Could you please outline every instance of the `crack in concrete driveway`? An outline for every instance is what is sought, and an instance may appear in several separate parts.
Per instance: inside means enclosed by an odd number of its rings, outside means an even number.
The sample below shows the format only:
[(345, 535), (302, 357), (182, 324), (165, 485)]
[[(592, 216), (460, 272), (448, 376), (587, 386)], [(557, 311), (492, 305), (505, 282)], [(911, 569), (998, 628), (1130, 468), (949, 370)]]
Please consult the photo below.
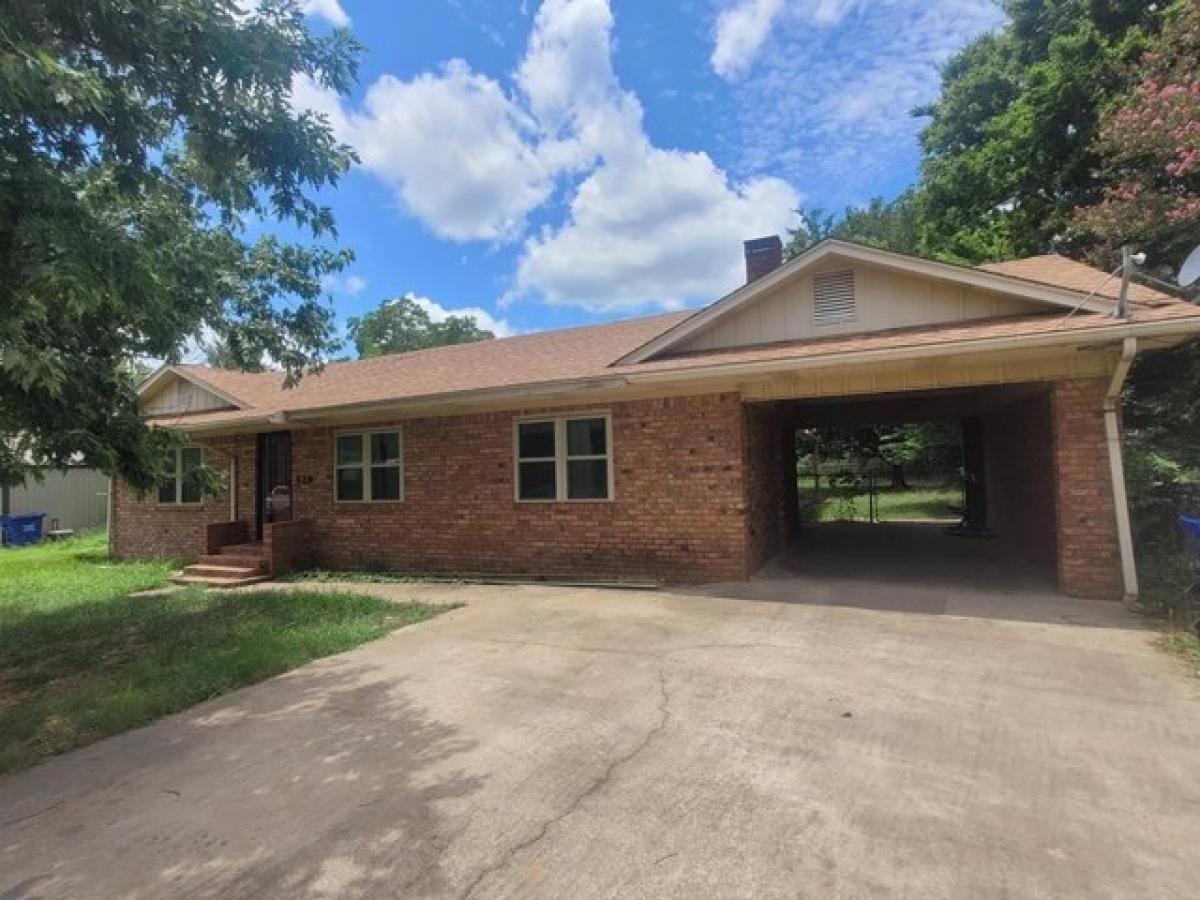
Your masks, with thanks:
[(499, 860), (485, 868), (474, 878), (461, 895), (462, 900), (471, 897), (487, 878), (510, 864), (514, 858), (544, 839), (550, 830), (576, 812), (583, 803), (598, 792), (609, 783), (618, 769), (631, 762), (648, 748), (651, 742), (666, 729), (670, 718), (669, 701), (665, 670), (660, 667), (658, 673), (660, 695), (659, 710), (659, 721), (647, 731), (631, 750), (613, 759), (601, 774), (582, 792), (578, 794), (562, 812), (545, 821), (531, 836), (508, 849)]

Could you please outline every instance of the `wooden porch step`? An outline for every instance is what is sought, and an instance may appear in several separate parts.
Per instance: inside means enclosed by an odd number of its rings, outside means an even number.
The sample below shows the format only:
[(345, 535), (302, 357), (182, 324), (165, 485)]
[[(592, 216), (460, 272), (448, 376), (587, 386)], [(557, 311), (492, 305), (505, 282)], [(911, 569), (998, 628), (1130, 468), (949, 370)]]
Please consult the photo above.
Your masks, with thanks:
[(170, 578), (171, 583), (183, 585), (199, 585), (214, 588), (233, 588), (257, 583), (269, 580), (269, 575), (262, 574), (246, 577), (215, 577), (180, 573)]
[(237, 556), (261, 558), (265, 557), (267, 553), (265, 546), (262, 542), (251, 542), (247, 543), (225, 545), (220, 548), (219, 553), (224, 556)]
[(223, 554), (202, 556), (195, 565), (242, 568), (260, 570), (265, 572), (268, 568), (268, 560), (264, 557), (245, 555)]
[(219, 578), (239, 578), (263, 576), (268, 574), (264, 565), (257, 565), (212, 564), (205, 561), (198, 564), (187, 565), (183, 570), (184, 574), (194, 576), (203, 576)]

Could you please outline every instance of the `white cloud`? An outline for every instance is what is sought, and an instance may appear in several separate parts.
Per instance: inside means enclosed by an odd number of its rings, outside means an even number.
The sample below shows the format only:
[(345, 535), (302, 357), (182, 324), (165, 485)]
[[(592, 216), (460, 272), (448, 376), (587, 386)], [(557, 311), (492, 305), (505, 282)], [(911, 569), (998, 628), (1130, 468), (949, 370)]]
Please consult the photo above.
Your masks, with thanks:
[[(536, 13), (525, 54), (513, 74), (511, 91), (457, 59), (405, 81), (386, 74), (370, 86), (362, 103), (352, 108), (306, 79), (294, 84), (293, 103), (325, 113), (339, 136), (357, 148), (366, 169), (387, 183), (404, 207), (437, 235), (454, 240), (523, 241), (514, 282), (505, 295), (505, 303), (527, 298), (597, 310), (677, 307), (693, 300), (711, 300), (741, 281), (743, 239), (782, 231), (792, 220), (798, 194), (780, 178), (758, 177), (735, 183), (706, 154), (654, 147), (644, 130), (642, 106), (634, 94), (622, 88), (611, 64), (613, 17), (608, 0), (545, 0)], [(528, 214), (544, 206), (562, 183), (572, 184), (566, 220), (524, 237)]]
[(786, 8), (750, 68), (735, 85), (734, 103), (739, 113), (732, 139), (746, 171), (771, 171), (796, 180), (802, 189), (820, 187), (827, 196), (834, 190), (844, 196), (871, 193), (875, 176), (896, 166), (898, 160), (915, 163), (918, 151), (916, 137), (922, 123), (909, 114), (912, 109), (938, 96), (941, 65), (967, 42), (1002, 23), (1003, 11), (991, 0), (890, 0), (868, 4), (862, 0), (810, 0)]
[(347, 110), (334, 95), (302, 76), (293, 85), (293, 104), (327, 114), (337, 135), (355, 147), (365, 168), (386, 182), (407, 210), (422, 221), (438, 236), (454, 240), (497, 240), (516, 237), (528, 213), (546, 200), (553, 187), (552, 175), (528, 140), (533, 124), (491, 79), (473, 72), (463, 60), (451, 60), (438, 73), (424, 73), (406, 82), (386, 73), (370, 86), (359, 110)]
[(612, 67), (612, 17), (606, 0), (548, 0), (539, 10), (518, 80), (537, 119), (550, 134), (563, 165), (585, 161), (592, 165), (570, 199), (567, 220), (526, 240), (508, 302), (530, 295), (550, 303), (607, 312), (642, 307), (676, 308), (691, 301), (716, 299), (744, 278), (741, 244), (744, 239), (783, 231), (793, 220), (798, 197), (790, 186), (777, 178), (758, 178), (734, 185), (706, 154), (654, 147), (643, 130), (641, 105), (635, 95), (622, 89)]
[(714, 30), (714, 46), (710, 61), (715, 72), (725, 78), (733, 78), (747, 69), (766, 39), (772, 26), (782, 7), (782, 0), (740, 0), (736, 4), (722, 11), (718, 16)]
[(325, 19), (334, 26), (343, 27), (350, 25), (350, 19), (338, 0), (301, 0), (300, 9), (307, 15)]
[(580, 306), (601, 313), (645, 306), (678, 308), (693, 300), (712, 301), (744, 281), (743, 239), (782, 232), (793, 222), (798, 196), (786, 182), (768, 177), (733, 185), (706, 154), (660, 150), (646, 145), (639, 152), (600, 167), (586, 178), (571, 202), (569, 219), (563, 226), (529, 239), (519, 263), (514, 295), (538, 294), (551, 304)]
[(819, 25), (837, 25), (849, 13), (859, 7), (865, 7), (867, 4), (866, 0), (816, 0), (815, 4), (811, 2), (807, 11), (813, 22)]
[(363, 277), (355, 274), (336, 274), (330, 273), (321, 278), (321, 288), (328, 293), (342, 295), (355, 296), (362, 292), (367, 287), (368, 283)]
[(506, 319), (498, 318), (482, 307), (474, 306), (454, 308), (448, 308), (425, 296), (410, 293), (405, 295), (425, 311), (433, 322), (441, 322), (451, 316), (459, 317), (468, 316), (473, 317), (479, 327), (492, 332), (497, 338), (511, 336), (517, 332)]

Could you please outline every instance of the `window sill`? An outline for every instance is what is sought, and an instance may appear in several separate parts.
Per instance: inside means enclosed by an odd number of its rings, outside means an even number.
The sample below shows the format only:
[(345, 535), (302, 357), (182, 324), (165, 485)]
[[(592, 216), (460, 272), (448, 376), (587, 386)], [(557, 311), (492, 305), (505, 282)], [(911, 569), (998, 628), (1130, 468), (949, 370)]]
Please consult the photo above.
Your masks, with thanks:
[(606, 498), (587, 498), (565, 499), (516, 499), (514, 502), (519, 505), (552, 505), (603, 504), (615, 502), (615, 498), (610, 497)]

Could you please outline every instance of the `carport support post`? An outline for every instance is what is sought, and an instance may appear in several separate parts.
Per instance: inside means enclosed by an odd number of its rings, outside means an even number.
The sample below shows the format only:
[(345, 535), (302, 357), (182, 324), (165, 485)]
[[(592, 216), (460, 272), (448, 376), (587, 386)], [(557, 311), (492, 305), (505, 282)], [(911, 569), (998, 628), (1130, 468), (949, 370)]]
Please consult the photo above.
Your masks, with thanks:
[(1127, 337), (1123, 343), (1121, 354), (1104, 401), (1104, 421), (1112, 482), (1114, 507), (1124, 590), (1124, 598), (1127, 603), (1136, 602), (1139, 592), (1123, 461), (1118, 412), (1122, 387), (1137, 351), (1137, 338)]
[(984, 448), (983, 428), (980, 416), (970, 416), (961, 420), (961, 426), (964, 480), (964, 511), (962, 525), (965, 533), (985, 533), (988, 528), (988, 515), (986, 477), (986, 456)]

